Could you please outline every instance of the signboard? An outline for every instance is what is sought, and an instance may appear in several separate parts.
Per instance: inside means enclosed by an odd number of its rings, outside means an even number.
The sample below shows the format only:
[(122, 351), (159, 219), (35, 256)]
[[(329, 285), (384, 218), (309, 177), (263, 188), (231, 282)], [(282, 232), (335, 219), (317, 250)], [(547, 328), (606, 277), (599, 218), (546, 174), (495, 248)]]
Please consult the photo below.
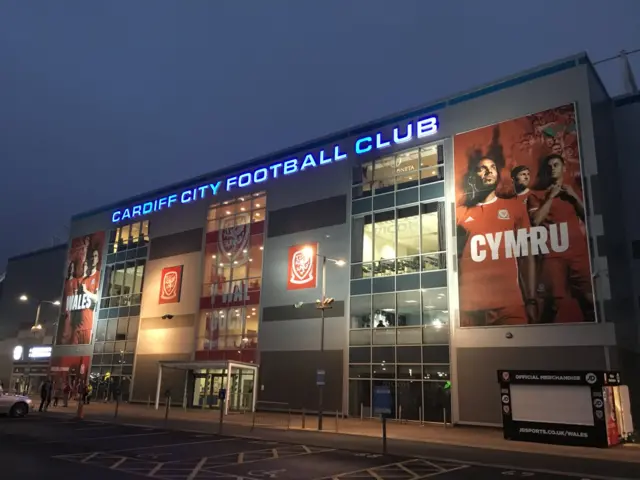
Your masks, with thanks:
[(226, 389), (221, 388), (218, 392), (218, 396), (220, 400), (225, 400), (226, 398)]
[(391, 415), (393, 411), (393, 401), (390, 387), (386, 385), (379, 386), (374, 386), (373, 391), (373, 416), (382, 416)]
[(392, 146), (401, 145), (408, 147), (411, 143), (435, 135), (439, 129), (438, 116), (428, 115), (422, 117), (411, 119), (385, 129), (371, 132), (354, 138), (343, 145), (334, 144), (304, 152), (299, 155), (282, 159), (260, 167), (245, 171), (237, 175), (230, 175), (223, 179), (200, 184), (154, 198), (113, 211), (111, 217), (113, 224), (144, 216), (154, 212), (168, 209), (181, 204), (187, 204), (204, 199), (210, 199), (220, 193), (239, 190), (270, 181), (346, 160), (350, 155), (358, 156), (383, 150)]
[(325, 384), (325, 370), (318, 369), (316, 373), (316, 385), (319, 386), (324, 386)]
[(296, 290), (312, 288), (316, 288), (317, 284), (317, 270), (318, 264), (317, 259), (318, 243), (311, 243), (313, 244), (297, 245), (290, 247), (288, 253), (287, 290)]
[(458, 246), (458, 275), (461, 327), (475, 327), (548, 323), (591, 322), (596, 320), (590, 264), (578, 134), (575, 108), (573, 103), (460, 134), (454, 137), (454, 165)]
[(51, 357), (52, 350), (52, 346), (34, 346), (29, 348), (28, 353), (28, 357), (32, 359), (43, 359)]
[(183, 265), (167, 267), (162, 269), (159, 299), (158, 304), (165, 304), (178, 303), (180, 302)]
[[(619, 442), (613, 395), (609, 393), (613, 386), (620, 385), (620, 372), (586, 371), (510, 371), (502, 370), (497, 372), (500, 386), (500, 398), (505, 439), (577, 446), (608, 447)], [(542, 388), (546, 386), (562, 385), (587, 388), (586, 393), (589, 397), (592, 420), (591, 424), (573, 424), (538, 421), (519, 420), (514, 416), (512, 392), (513, 385), (538, 385)], [(556, 410), (565, 405), (542, 405), (551, 410)]]
[(20, 361), (23, 359), (24, 349), (21, 345), (17, 345), (13, 350), (13, 360), (16, 361)]
[(105, 232), (98, 232), (93, 234), (75, 238), (71, 240), (67, 258), (67, 268), (64, 289), (61, 320), (58, 325), (56, 345), (83, 345), (90, 344), (95, 312), (99, 301), (98, 294), (101, 281), (102, 255), (104, 250)]

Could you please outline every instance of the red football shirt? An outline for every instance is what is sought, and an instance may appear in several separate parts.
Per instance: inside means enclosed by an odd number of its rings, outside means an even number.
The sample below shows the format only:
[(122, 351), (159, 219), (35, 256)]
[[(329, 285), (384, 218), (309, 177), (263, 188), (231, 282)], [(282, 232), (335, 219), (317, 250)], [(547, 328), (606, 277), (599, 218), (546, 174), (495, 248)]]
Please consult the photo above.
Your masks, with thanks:
[[(567, 223), (569, 248), (562, 252), (554, 252), (551, 248), (550, 241), (546, 242), (549, 248), (549, 253), (544, 257), (574, 257), (577, 255), (584, 255), (588, 252), (584, 224), (578, 216), (575, 207), (569, 200), (566, 194), (560, 194), (552, 200), (551, 207), (546, 217), (540, 224), (548, 229), (550, 225), (554, 224), (558, 225), (562, 223)], [(529, 212), (532, 217), (544, 202), (546, 191), (538, 191), (530, 195), (528, 205)], [(574, 190), (580, 199), (584, 199), (581, 190), (574, 188)]]
[(518, 229), (528, 229), (530, 225), (529, 217), (522, 199), (516, 198), (505, 199), (496, 197), (493, 201), (470, 207), (461, 206), (457, 208), (456, 217), (458, 228), (464, 230), (466, 241), (459, 258), (459, 271), (460, 309), (469, 311), (486, 310), (508, 307), (512, 305), (523, 305), (523, 298), (518, 276), (517, 253), (513, 248)]

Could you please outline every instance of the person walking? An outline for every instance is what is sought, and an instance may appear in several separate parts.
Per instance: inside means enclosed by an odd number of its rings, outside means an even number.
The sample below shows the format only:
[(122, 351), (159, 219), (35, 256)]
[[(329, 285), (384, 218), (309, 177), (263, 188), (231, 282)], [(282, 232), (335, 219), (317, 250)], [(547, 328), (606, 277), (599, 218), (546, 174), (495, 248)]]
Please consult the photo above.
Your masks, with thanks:
[(85, 402), (86, 405), (90, 404), (93, 388), (92, 384), (90, 383), (88, 383), (86, 387)]
[(48, 403), (50, 403), (51, 399), (52, 387), (51, 382), (47, 377), (43, 382), (40, 388), (40, 392), (41, 402), (39, 408), (39, 412), (46, 411), (48, 407)]
[(63, 394), (61, 385), (59, 381), (55, 381), (53, 387), (53, 406), (56, 407), (58, 406), (59, 400), (62, 396)]
[(71, 388), (68, 381), (66, 381), (63, 390), (63, 407), (68, 407), (68, 403), (71, 392)]

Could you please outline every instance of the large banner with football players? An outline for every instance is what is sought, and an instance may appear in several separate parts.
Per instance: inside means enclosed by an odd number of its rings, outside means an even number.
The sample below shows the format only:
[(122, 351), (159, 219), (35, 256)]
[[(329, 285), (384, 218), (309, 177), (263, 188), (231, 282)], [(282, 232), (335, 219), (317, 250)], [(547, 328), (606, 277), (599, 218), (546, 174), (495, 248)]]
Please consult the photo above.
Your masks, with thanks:
[(588, 246), (578, 135), (575, 107), (571, 104), (489, 126), (454, 136), (454, 157), (457, 237), (458, 241), (460, 321), (461, 327), (588, 322), (596, 321)]
[(98, 302), (102, 262), (102, 255), (104, 250), (105, 232), (98, 232), (93, 234), (72, 239), (67, 258), (67, 268), (64, 286), (64, 296), (61, 309), (62, 313), (57, 332), (57, 345), (83, 345), (90, 344), (95, 312)]

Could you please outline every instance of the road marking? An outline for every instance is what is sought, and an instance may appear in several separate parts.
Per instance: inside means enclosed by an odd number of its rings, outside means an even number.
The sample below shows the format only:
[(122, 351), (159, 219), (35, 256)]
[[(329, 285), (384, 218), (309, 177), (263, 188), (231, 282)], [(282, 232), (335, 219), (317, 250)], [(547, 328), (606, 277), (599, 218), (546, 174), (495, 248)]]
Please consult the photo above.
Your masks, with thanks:
[(160, 435), (170, 433), (168, 432), (147, 432), (149, 433), (129, 434), (125, 434), (117, 435), (102, 437), (85, 437), (80, 440), (101, 440), (119, 438), (127, 438), (145, 436)]
[(98, 455), (101, 452), (94, 452), (92, 453), (83, 459), (80, 463), (85, 463), (89, 461), (91, 459)]
[[(108, 453), (115, 453), (140, 450), (146, 449), (174, 447), (178, 446), (199, 444), (210, 443), (216, 443), (228, 441), (236, 441), (239, 439), (228, 438), (223, 439), (207, 440), (200, 441), (188, 442), (162, 445), (156, 445), (141, 447), (136, 447), (124, 449), (112, 450), (106, 452)], [(162, 433), (169, 433), (167, 432), (159, 432)]]
[(384, 480), (383, 477), (382, 477), (376, 473), (373, 469), (365, 469), (366, 473), (376, 480)]
[(414, 458), (445, 462), (456, 464), (460, 464), (464, 463), (465, 465), (491, 468), (503, 470), (516, 470), (563, 476), (593, 480), (636, 480), (636, 479), (625, 477), (614, 477), (581, 473), (560, 471), (548, 469), (526, 468), (521, 466), (496, 464), (468, 461), (464, 461), (447, 458), (438, 458), (422, 456), (418, 455)]
[(149, 477), (153, 477), (164, 465), (164, 463), (158, 463), (148, 474)]
[(194, 480), (204, 465), (207, 461), (208, 457), (203, 457), (196, 466), (187, 478), (186, 480)]
[(82, 431), (100, 429), (104, 429), (117, 428), (117, 426), (115, 425), (110, 425), (103, 424), (99, 425), (90, 427), (76, 428), (75, 431)]
[(124, 457), (115, 462), (111, 467), (108, 468), (112, 469), (116, 469), (128, 459)]
[(240, 452), (238, 455), (237, 460), (237, 464), (242, 464), (244, 461), (244, 453), (246, 452)]

